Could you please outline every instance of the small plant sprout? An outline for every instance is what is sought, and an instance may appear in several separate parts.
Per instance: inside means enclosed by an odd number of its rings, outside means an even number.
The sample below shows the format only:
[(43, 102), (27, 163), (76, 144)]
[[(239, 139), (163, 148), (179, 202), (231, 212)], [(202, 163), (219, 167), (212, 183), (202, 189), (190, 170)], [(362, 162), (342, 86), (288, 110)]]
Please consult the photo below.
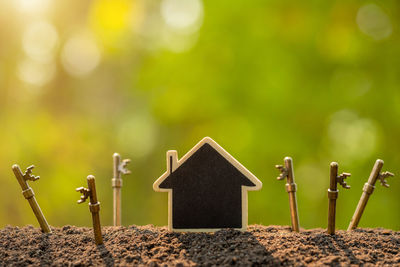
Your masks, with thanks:
[(51, 233), (51, 230), (38, 204), (34, 193), (32, 189), (27, 182), (28, 180), (35, 181), (41, 177), (32, 175), (32, 171), (34, 167), (34, 165), (29, 166), (23, 174), (18, 164), (13, 164), (12, 169), (23, 191), (22, 192), (23, 196), (27, 199), (39, 223), (41, 228), (44, 233)]
[(394, 174), (390, 172), (381, 172), (382, 166), (383, 168), (384, 160), (378, 159), (375, 163), (368, 180), (364, 185), (363, 192), (351, 221), (347, 230), (351, 230), (356, 229), (366, 206), (370, 196), (373, 192), (375, 188), (375, 184), (378, 179), (383, 187), (389, 187), (385, 178), (394, 176)]
[(122, 174), (126, 175), (132, 173), (127, 169), (127, 165), (130, 163), (130, 159), (125, 159), (121, 161), (121, 157), (118, 153), (114, 153), (113, 157), (114, 163), (113, 173), (114, 177), (112, 178), (113, 196), (113, 222), (114, 226), (120, 226), (121, 224), (121, 197), (122, 177), (121, 179)]
[(339, 175), (338, 174), (338, 163), (334, 162), (333, 161), (330, 165), (330, 187), (328, 190), (329, 207), (328, 216), (328, 226), (327, 230), (328, 234), (334, 235), (335, 233), (336, 208), (336, 200), (338, 197), (337, 183), (339, 183), (343, 188), (348, 189), (351, 187), (346, 183), (345, 179), (352, 175), (349, 173), (343, 173)]
[(97, 201), (97, 198), (95, 182), (95, 177), (91, 175), (90, 174), (87, 178), (88, 188), (80, 187), (76, 189), (76, 191), (81, 193), (82, 194), (80, 200), (76, 201), (80, 204), (85, 202), (88, 197), (90, 200), (89, 205), (89, 209), (92, 214), (93, 227), (94, 231), (95, 241), (97, 245), (101, 245), (103, 243), (101, 229), (99, 213), (100, 207), (100, 202)]
[(284, 162), (285, 165), (275, 165), (275, 167), (282, 173), (276, 178), (279, 180), (283, 180), (287, 177), (286, 190), (289, 195), (289, 200), (291, 216), (292, 230), (296, 232), (299, 232), (299, 220), (298, 213), (296, 196), (297, 186), (294, 180), (294, 174), (293, 167), (292, 158), (288, 157), (285, 157)]

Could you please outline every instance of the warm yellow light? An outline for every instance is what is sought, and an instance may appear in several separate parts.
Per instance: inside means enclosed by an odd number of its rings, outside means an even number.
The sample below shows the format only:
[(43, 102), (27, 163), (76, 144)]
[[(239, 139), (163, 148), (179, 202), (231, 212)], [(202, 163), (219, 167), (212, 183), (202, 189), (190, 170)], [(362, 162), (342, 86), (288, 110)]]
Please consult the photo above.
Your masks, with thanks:
[(124, 35), (127, 30), (131, 28), (134, 3), (134, 1), (122, 0), (116, 0), (112, 1), (106, 0), (99, 0), (94, 2), (91, 12), (90, 17), (90, 24), (93, 31), (102, 41), (105, 47), (111, 48), (115, 46), (120, 40)]

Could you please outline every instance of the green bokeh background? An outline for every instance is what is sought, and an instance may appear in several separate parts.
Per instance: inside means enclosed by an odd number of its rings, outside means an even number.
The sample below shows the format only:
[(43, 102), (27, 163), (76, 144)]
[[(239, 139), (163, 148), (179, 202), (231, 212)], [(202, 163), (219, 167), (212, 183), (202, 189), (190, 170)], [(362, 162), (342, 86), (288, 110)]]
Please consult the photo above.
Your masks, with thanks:
[[(112, 225), (112, 154), (117, 151), (125, 158), (131, 158), (132, 175), (124, 176), (122, 218), (124, 225), (167, 225), (167, 194), (154, 192), (151, 185), (166, 169), (166, 150), (175, 149), (180, 157), (205, 136), (210, 136), (259, 178), (264, 183), (261, 191), (249, 193), (249, 223), (290, 225), (288, 197), (283, 182), (275, 180), (279, 172), (273, 166), (282, 163), (285, 156), (293, 157), (297, 185), (300, 223), (303, 228), (327, 227), (329, 163), (337, 160), (341, 172), (352, 172), (348, 182), (350, 190), (340, 189), (337, 207), (337, 228), (346, 229), (356, 207), (362, 188), (377, 157), (385, 160), (384, 169), (399, 174), (400, 92), (400, 60), (399, 17), (400, 3), (396, 1), (226, 1), (190, 1), (186, 4), (177, 0), (149, 1), (52, 1), (36, 0), (32, 6), (21, 0), (0, 2), (0, 226), (33, 224), (38, 225), (11, 170), (12, 164), (17, 163), (23, 168), (35, 163), (34, 174), (41, 176), (40, 180), (30, 183), (49, 223), (54, 226), (71, 225), (92, 225), (87, 205), (76, 205), (80, 195), (74, 191), (76, 187), (86, 186), (86, 176), (93, 173), (96, 177), (102, 225)], [(390, 188), (376, 187), (359, 226), (400, 229), (400, 182), (396, 177), (389, 180)], [(87, 47), (68, 45), (74, 36), (84, 36), (92, 42)], [(38, 22), (47, 25), (42, 31), (52, 36), (40, 35), (30, 27)]]

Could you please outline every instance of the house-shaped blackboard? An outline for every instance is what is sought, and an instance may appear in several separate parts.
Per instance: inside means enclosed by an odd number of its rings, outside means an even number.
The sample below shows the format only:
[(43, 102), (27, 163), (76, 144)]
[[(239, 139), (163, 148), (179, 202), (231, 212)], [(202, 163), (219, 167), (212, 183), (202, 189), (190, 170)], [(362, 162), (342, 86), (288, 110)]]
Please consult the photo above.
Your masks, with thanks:
[(262, 186), (261, 182), (249, 171), (220, 146), (207, 136), (178, 161), (177, 151), (167, 151), (167, 170), (153, 185), (154, 191), (168, 192), (168, 226), (171, 231), (197, 231), (210, 232), (225, 228), (233, 228), (243, 230), (247, 229), (248, 208), (247, 191), (259, 190)]

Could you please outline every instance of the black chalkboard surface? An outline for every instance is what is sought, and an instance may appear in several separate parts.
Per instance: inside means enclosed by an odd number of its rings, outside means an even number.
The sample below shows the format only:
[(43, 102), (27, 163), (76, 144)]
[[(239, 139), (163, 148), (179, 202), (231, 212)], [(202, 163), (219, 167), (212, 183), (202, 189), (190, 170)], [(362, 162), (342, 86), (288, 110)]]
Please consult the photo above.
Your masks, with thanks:
[(259, 180), (213, 140), (207, 137), (202, 140), (184, 156), (178, 162), (177, 151), (167, 151), (167, 170), (153, 185), (154, 191), (169, 192), (169, 219), (168, 226), (171, 231), (215, 231), (224, 228), (233, 228), (243, 230), (247, 230), (247, 191), (260, 189), (262, 184)]

